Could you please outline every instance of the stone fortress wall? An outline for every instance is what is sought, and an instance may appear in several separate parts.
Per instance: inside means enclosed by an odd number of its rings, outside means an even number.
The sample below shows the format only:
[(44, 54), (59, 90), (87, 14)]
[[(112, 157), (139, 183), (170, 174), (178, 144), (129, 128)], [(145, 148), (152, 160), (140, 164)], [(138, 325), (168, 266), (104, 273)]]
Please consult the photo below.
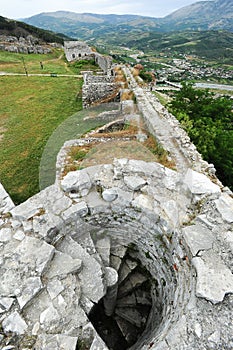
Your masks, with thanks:
[[(92, 350), (122, 349), (143, 350), (164, 350), (217, 349), (231, 350), (233, 346), (232, 334), (233, 286), (232, 261), (233, 253), (233, 204), (232, 193), (219, 182), (215, 175), (213, 166), (204, 162), (194, 146), (175, 120), (150, 93), (138, 87), (128, 68), (123, 67), (130, 86), (136, 96), (138, 108), (150, 130), (167, 150), (176, 163), (176, 170), (171, 170), (159, 164), (127, 159), (115, 159), (112, 164), (95, 166), (69, 173), (61, 180), (58, 176), (55, 184), (47, 188), (20, 205), (15, 207), (4, 188), (0, 186), (0, 226), (1, 262), (0, 307), (2, 327), (0, 334), (0, 344), (3, 349), (10, 345), (23, 349), (50, 350), (76, 350), (85, 347)], [(115, 337), (110, 337), (107, 328), (95, 330), (93, 325), (98, 314), (91, 313), (101, 300), (102, 313), (107, 314), (120, 330)], [(150, 282), (145, 288), (145, 275)], [(140, 272), (139, 265), (143, 266), (144, 272)], [(149, 308), (149, 315), (144, 312)], [(133, 334), (139, 335), (134, 340)]]
[(68, 61), (71, 61), (83, 59), (89, 59), (93, 58), (102, 71), (102, 74), (95, 75), (91, 72), (84, 73), (84, 83), (82, 91), (82, 97), (83, 107), (86, 108), (97, 103), (105, 101), (113, 100), (117, 95), (119, 91), (120, 86), (114, 80), (114, 76), (112, 68), (112, 58), (108, 56), (104, 56), (92, 50), (86, 43), (79, 41), (66, 41), (64, 44), (65, 53)]

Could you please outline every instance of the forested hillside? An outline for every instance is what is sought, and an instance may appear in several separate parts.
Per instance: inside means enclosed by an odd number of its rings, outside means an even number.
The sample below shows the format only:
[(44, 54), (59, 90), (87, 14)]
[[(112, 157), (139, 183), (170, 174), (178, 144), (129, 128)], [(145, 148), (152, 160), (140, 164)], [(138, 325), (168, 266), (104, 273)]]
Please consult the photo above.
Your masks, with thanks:
[(8, 19), (1, 16), (0, 17), (0, 35), (4, 35), (15, 36), (19, 38), (20, 36), (25, 37), (29, 35), (32, 35), (45, 42), (51, 43), (52, 42), (56, 42), (62, 44), (63, 44), (64, 38), (68, 38), (63, 34), (56, 34), (51, 32), (47, 30), (44, 30), (22, 22)]
[(182, 89), (180, 91), (176, 92), (173, 100), (170, 105), (172, 111), (180, 121), (199, 151), (208, 162), (214, 164), (217, 171), (217, 175), (222, 182), (233, 190), (233, 117), (232, 100), (227, 97), (215, 97), (212, 93), (207, 90), (203, 91), (203, 90), (194, 89), (191, 83), (183, 83)]

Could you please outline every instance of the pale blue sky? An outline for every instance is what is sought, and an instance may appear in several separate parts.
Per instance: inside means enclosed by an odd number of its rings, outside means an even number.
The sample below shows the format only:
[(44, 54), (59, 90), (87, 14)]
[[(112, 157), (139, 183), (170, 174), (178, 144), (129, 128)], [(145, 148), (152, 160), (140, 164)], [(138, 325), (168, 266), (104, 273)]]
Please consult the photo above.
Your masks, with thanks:
[(80, 13), (87, 12), (92, 13), (111, 14), (109, 13), (120, 14), (135, 14), (156, 17), (162, 17), (182, 7), (198, 1), (192, 0), (114, 0), (1, 0), (1, 8), (0, 15), (6, 17), (14, 19), (30, 17), (31, 16), (43, 12), (48, 12), (61, 10), (65, 10)]

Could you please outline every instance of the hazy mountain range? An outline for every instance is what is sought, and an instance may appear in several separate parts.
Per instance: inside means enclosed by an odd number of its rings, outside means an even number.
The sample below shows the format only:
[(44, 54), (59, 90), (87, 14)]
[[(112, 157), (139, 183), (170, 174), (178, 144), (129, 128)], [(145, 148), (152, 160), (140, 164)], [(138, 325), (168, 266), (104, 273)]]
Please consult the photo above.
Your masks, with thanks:
[(113, 32), (117, 32), (121, 34), (128, 32), (141, 33), (147, 31), (166, 32), (184, 30), (217, 30), (221, 29), (233, 32), (233, 0), (215, 0), (213, 1), (201, 1), (182, 8), (163, 18), (157, 18), (133, 15), (104, 15), (88, 13), (77, 13), (62, 11), (43, 13), (27, 18), (23, 19), (24, 22), (44, 29), (51, 30), (58, 33), (63, 33), (74, 38), (86, 40), (93, 38), (97, 39), (104, 36), (109, 35)]
[[(62, 42), (65, 37), (84, 40), (100, 49), (105, 47), (108, 53), (114, 47), (126, 46), (134, 49), (138, 49), (150, 54), (162, 54), (166, 55), (172, 52), (176, 54), (189, 54), (207, 58), (219, 60), (225, 63), (233, 63), (233, 0), (216, 0), (214, 1), (201, 1), (185, 7), (163, 18), (156, 18), (133, 15), (104, 15), (87, 13), (81, 14), (77, 13), (60, 11), (48, 13), (42, 13), (26, 19), (22, 22), (0, 17), (0, 34), (14, 35), (18, 36), (31, 34), (48, 42), (55, 41)], [(42, 30), (38, 28), (47, 29)]]

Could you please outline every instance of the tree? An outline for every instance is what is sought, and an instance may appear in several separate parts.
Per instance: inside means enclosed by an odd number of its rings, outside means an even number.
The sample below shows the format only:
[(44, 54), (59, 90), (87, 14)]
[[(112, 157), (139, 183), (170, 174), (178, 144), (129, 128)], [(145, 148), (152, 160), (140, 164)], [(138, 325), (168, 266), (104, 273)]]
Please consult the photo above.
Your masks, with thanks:
[(215, 97), (214, 94), (207, 90), (199, 90), (194, 88), (192, 83), (182, 83), (182, 87), (180, 91), (176, 92), (170, 106), (171, 111), (175, 115), (189, 135), (191, 139), (205, 160), (214, 164), (217, 170), (217, 175), (223, 183), (233, 189), (233, 120), (232, 101), (227, 97)]

